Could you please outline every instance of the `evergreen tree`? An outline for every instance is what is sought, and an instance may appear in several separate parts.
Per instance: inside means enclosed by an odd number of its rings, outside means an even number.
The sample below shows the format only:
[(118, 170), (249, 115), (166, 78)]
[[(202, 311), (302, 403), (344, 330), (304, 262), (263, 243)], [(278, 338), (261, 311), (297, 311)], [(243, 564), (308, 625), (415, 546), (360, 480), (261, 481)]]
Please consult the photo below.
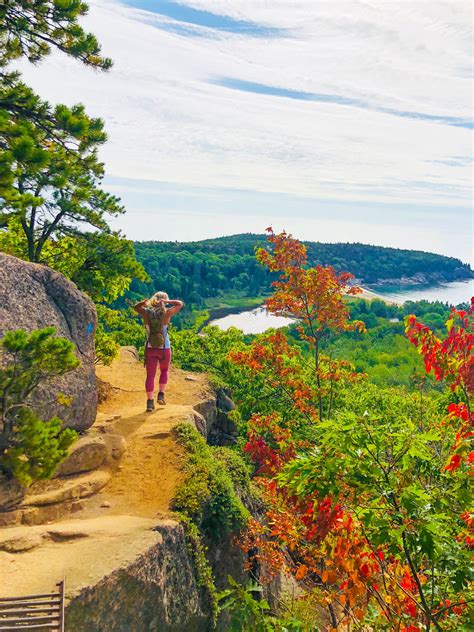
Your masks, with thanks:
[(3, 355), (3, 361), (0, 370), (0, 470), (3, 474), (18, 479), (25, 487), (35, 480), (50, 477), (59, 463), (67, 454), (67, 450), (77, 436), (72, 429), (63, 429), (61, 420), (55, 417), (47, 421), (40, 419), (29, 405), (29, 398), (38, 386), (56, 376), (62, 375), (76, 368), (79, 363), (74, 353), (74, 344), (66, 339), (54, 336), (54, 328), (46, 328), (28, 334), (22, 330), (7, 332), (0, 344)]
[(53, 107), (22, 82), (18, 72), (8, 72), (8, 62), (23, 56), (35, 64), (55, 48), (95, 68), (106, 70), (112, 65), (110, 59), (101, 56), (99, 44), (93, 35), (86, 33), (78, 23), (78, 19), (87, 13), (87, 5), (77, 0), (38, 0), (31, 2), (25, 0), (20, 2), (6, 2), (0, 8), (0, 225), (0, 249), (20, 257), (51, 266), (71, 278), (95, 300), (113, 300), (126, 290), (132, 278), (147, 279), (142, 266), (137, 263), (132, 244), (119, 233), (110, 231), (108, 220), (124, 212), (119, 199), (101, 189), (104, 167), (97, 157), (97, 149), (106, 141), (103, 120), (87, 116), (83, 105)]
[[(11, 227), (14, 220), (18, 219), (27, 241), (27, 259), (42, 263), (42, 252), (46, 242), (66, 236), (81, 236), (87, 226), (109, 233), (107, 219), (124, 211), (117, 198), (101, 189), (104, 169), (97, 156), (97, 149), (106, 139), (101, 120), (88, 117), (82, 104), (70, 108), (61, 105), (54, 108), (42, 101), (26, 86), (8, 75), (0, 85), (0, 106), (2, 113), (0, 120), (0, 195), (3, 199), (0, 205), (2, 227)], [(23, 104), (23, 108), (17, 108), (18, 100)]]
[(56, 48), (80, 60), (84, 63), (97, 68), (108, 69), (112, 64), (111, 60), (100, 55), (100, 45), (92, 34), (86, 33), (78, 23), (78, 19), (88, 13), (88, 4), (79, 0), (4, 0), (0, 6), (0, 65), (5, 65), (12, 60), (25, 57), (34, 63), (50, 53), (52, 48)]

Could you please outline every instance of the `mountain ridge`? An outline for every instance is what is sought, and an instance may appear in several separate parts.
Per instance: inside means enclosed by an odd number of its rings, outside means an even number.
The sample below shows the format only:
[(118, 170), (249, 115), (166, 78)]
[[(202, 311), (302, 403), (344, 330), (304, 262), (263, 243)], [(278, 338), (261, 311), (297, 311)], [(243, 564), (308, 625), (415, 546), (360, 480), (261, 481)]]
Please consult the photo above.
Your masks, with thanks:
[[(134, 281), (126, 298), (133, 301), (159, 290), (165, 290), (171, 296), (178, 296), (188, 304), (201, 308), (207, 308), (214, 299), (221, 297), (261, 297), (267, 293), (276, 277), (260, 264), (255, 257), (255, 247), (267, 243), (265, 236), (247, 233), (191, 242), (147, 241), (134, 243), (137, 258), (144, 266), (151, 279), (147, 282)], [(332, 265), (337, 272), (349, 272), (354, 275), (356, 283), (375, 289), (384, 286), (420, 286), (474, 279), (474, 273), (470, 266), (453, 257), (426, 252), (354, 243), (340, 243), (304, 242), (307, 247), (309, 265)]]
[[(380, 249), (387, 252), (406, 253), (424, 255), (428, 255), (458, 262), (470, 271), (472, 276), (467, 278), (474, 278), (474, 271), (468, 263), (464, 262), (459, 258), (426, 250), (404, 248), (400, 248), (392, 246), (384, 246), (376, 244), (371, 244), (358, 241), (351, 242), (347, 241), (324, 242), (309, 240), (300, 240), (307, 246), (314, 246), (333, 247), (337, 246), (354, 247), (359, 247), (365, 249)], [(185, 241), (171, 240), (134, 240), (135, 244), (171, 244), (185, 248), (190, 246), (199, 245), (211, 245), (215, 242), (222, 244), (237, 239), (242, 242), (250, 239), (255, 240), (254, 244), (258, 245), (267, 243), (265, 234), (252, 233), (238, 233), (231, 235), (224, 235), (219, 237)]]

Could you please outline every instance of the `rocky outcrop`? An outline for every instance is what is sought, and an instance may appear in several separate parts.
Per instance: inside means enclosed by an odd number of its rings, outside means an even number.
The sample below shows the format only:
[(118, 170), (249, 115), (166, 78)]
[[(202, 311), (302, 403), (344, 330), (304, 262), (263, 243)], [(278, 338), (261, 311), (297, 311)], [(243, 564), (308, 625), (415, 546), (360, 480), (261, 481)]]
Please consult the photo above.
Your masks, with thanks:
[(34, 484), (16, 502), (14, 506), (10, 507), (4, 506), (0, 512), (0, 527), (17, 525), (21, 524), (36, 525), (51, 521), (60, 519), (83, 508), (82, 500), (96, 494), (105, 487), (111, 478), (110, 472), (105, 470), (97, 470), (81, 474), (73, 475), (63, 479), (56, 479), (49, 481), (41, 481)]
[(158, 521), (155, 529), (160, 535), (159, 541), (137, 557), (133, 562), (116, 570), (94, 585), (83, 590), (71, 600), (66, 609), (66, 629), (76, 632), (139, 632), (145, 631), (166, 632), (182, 632), (186, 630), (198, 632), (211, 630), (211, 616), (206, 594), (200, 586), (182, 525), (172, 520)]
[(97, 471), (95, 472), (90, 472), (82, 476), (73, 477), (69, 477), (66, 482), (48, 481), (35, 484), (30, 488), (30, 492), (25, 498), (23, 502), (24, 507), (34, 506), (32, 507), (51, 505), (81, 498), (88, 497), (96, 493), (108, 483), (111, 477), (110, 473), (106, 471)]
[(236, 442), (237, 430), (235, 423), (232, 419), (230, 413), (235, 409), (235, 405), (230, 396), (230, 392), (223, 388), (217, 388), (211, 400), (203, 402), (194, 407), (207, 419), (207, 429), (206, 436), (207, 440), (210, 445), (230, 445)]
[[(45, 592), (52, 580), (66, 576), (66, 630), (77, 632), (196, 632), (212, 630), (213, 610), (209, 589), (204, 588), (203, 560), (196, 559), (196, 546), (177, 517), (170, 514), (171, 501), (183, 477), (183, 449), (175, 442), (173, 429), (182, 422), (193, 424), (207, 438), (221, 444), (233, 439), (228, 433), (233, 404), (227, 391), (211, 388), (204, 374), (190, 376), (172, 366), (167, 407), (158, 407), (153, 414), (144, 413), (143, 368), (132, 348), (125, 348), (111, 366), (99, 368), (99, 376), (110, 384), (110, 399), (102, 404), (94, 426), (71, 447), (70, 454), (59, 468), (53, 480), (35, 483), (12, 509), (0, 513), (0, 558), (0, 582), (5, 597)], [(228, 574), (246, 583), (243, 553), (227, 535), (204, 542), (218, 591), (226, 587)], [(17, 491), (11, 488), (7, 493), (14, 505)], [(223, 632), (229, 628), (223, 619), (217, 629)]]
[(0, 475), (0, 511), (7, 511), (19, 503), (22, 499), (25, 493), (25, 488), (15, 479), (8, 479)]
[[(71, 475), (83, 473), (98, 469), (103, 465), (115, 465), (122, 457), (126, 450), (126, 441), (122, 435), (117, 434), (110, 432), (106, 432), (107, 426), (101, 435), (87, 435), (79, 439), (73, 444), (67, 457), (59, 466), (56, 472), (56, 477), (66, 477)], [(102, 426), (98, 426), (99, 431)]]
[[(48, 267), (23, 261), (15, 257), (0, 253), (0, 338), (7, 331), (21, 328), (29, 331), (54, 325), (58, 334), (72, 341), (76, 346), (76, 353), (81, 362), (77, 369), (35, 390), (33, 406), (43, 418), (48, 419), (55, 415), (64, 420), (66, 426), (83, 431), (93, 424), (96, 413), (97, 401), (96, 380), (94, 366), (94, 333), (97, 319), (95, 308), (91, 300), (64, 276)], [(72, 400), (69, 407), (55, 400), (57, 393), (63, 393)]]

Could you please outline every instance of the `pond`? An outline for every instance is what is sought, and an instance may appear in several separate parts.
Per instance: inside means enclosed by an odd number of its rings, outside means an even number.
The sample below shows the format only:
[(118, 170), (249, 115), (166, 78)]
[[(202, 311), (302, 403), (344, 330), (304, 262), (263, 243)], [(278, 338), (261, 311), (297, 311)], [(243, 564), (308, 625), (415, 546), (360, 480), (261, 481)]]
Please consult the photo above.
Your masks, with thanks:
[(235, 327), (241, 330), (246, 334), (258, 334), (263, 332), (270, 328), (279, 328), (284, 327), (294, 322), (293, 319), (281, 316), (276, 316), (269, 313), (262, 306), (255, 309), (238, 313), (230, 314), (221, 318), (211, 320), (209, 324), (218, 326), (222, 330), (226, 330), (230, 327)]

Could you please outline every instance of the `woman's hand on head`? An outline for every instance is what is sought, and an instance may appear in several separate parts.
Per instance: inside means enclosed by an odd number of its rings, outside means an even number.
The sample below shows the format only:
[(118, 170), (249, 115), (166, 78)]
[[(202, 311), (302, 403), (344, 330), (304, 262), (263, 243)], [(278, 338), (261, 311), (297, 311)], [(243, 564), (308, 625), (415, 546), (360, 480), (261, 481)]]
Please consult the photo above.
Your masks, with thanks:
[(133, 307), (134, 310), (141, 315), (145, 314), (144, 313), (144, 305), (147, 303), (148, 299), (144, 299), (135, 305)]

